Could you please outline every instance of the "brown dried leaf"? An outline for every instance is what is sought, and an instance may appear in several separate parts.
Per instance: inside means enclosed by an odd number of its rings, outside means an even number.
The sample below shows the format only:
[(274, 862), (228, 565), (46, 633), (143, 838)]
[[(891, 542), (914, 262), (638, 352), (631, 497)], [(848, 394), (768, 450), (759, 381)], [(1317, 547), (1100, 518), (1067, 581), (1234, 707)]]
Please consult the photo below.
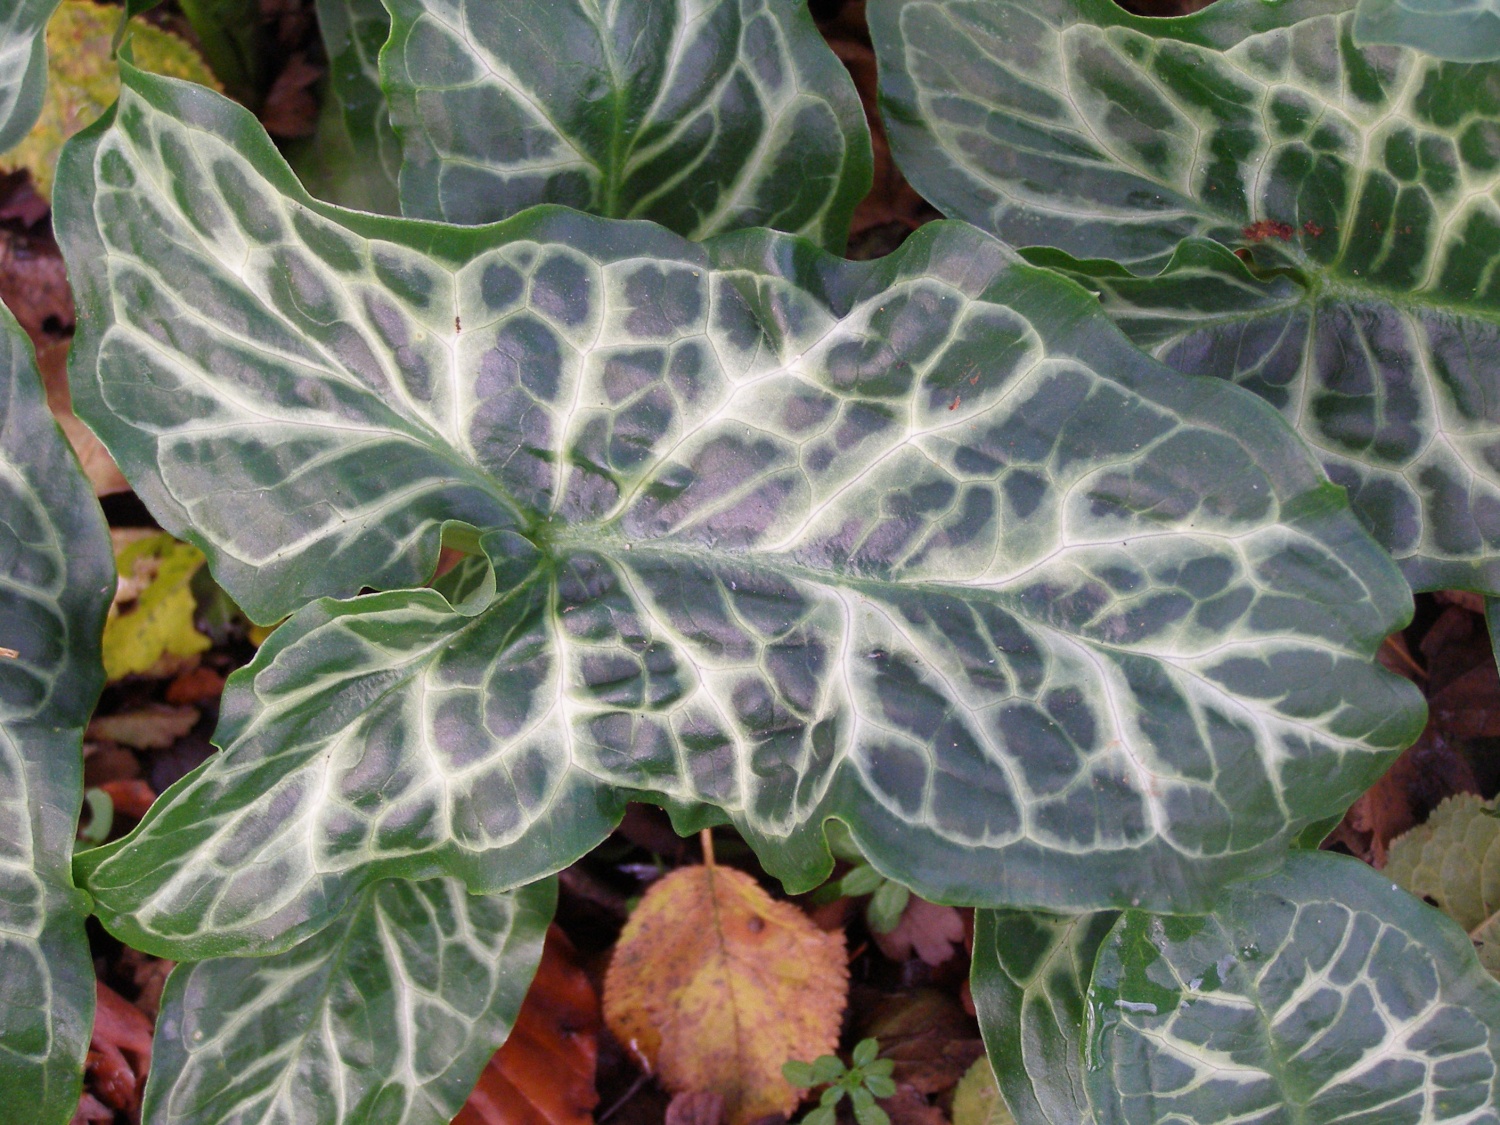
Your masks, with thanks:
[(142, 1012), (101, 982), (96, 982), (96, 1010), (91, 1042), (86, 1058), (86, 1091), (115, 1109), (133, 1113), (139, 1108), (141, 1091), (150, 1067), (153, 1026)]
[(949, 1125), (948, 1119), (941, 1109), (931, 1104), (925, 1096), (909, 1084), (899, 1084), (896, 1093), (889, 1098), (881, 1099), (879, 1103), (889, 1117), (892, 1125)]
[(930, 966), (937, 966), (946, 963), (964, 942), (965, 928), (961, 913), (952, 906), (934, 904), (912, 894), (894, 930), (886, 934), (873, 933), (874, 941), (887, 957), (898, 962), (906, 961), (914, 955)]
[(312, 91), (323, 75), (322, 69), (309, 63), (301, 51), (293, 54), (273, 82), (260, 111), (260, 118), (266, 130), (274, 136), (287, 139), (309, 137), (315, 132), (318, 114), (318, 101)]
[(66, 367), (70, 340), (50, 341), (43, 340), (38, 343), (36, 353), (50, 409), (73, 449), (97, 497), (130, 491), (130, 486), (100, 441), (72, 412)]
[(790, 903), (773, 900), (750, 875), (721, 865), (679, 868), (650, 887), (623, 930), (605, 981), (604, 1010), (609, 1028), (671, 1092), (712, 1091), (723, 1095), (729, 1125), (744, 1125), (766, 1115), (791, 1112), (800, 1097), (780, 1073), (788, 1059), (811, 1059), (834, 1051), (847, 998), (848, 977), (843, 934), (823, 932)]
[(721, 1094), (709, 1091), (679, 1093), (673, 1097), (666, 1110), (664, 1125), (723, 1125), (725, 1113), (725, 1101)]
[(881, 1056), (895, 1061), (894, 1077), (897, 1082), (908, 1084), (924, 1095), (939, 1093), (954, 1086), (984, 1050), (973, 1021), (952, 996), (934, 989), (923, 989), (913, 992), (888, 996), (877, 1005), (859, 1037), (876, 1037), (881, 1045)]
[(202, 703), (217, 699), (221, 696), (225, 682), (224, 676), (210, 668), (199, 666), (182, 671), (167, 688), (166, 699), (168, 703), (176, 705), (188, 705)]
[(475, 1088), (452, 1125), (590, 1125), (598, 1097), (595, 1084), (600, 1007), (593, 987), (577, 960), (576, 952), (561, 929), (554, 925), (549, 928), (541, 961), (509, 1038), (488, 1063)]
[(1478, 792), (1478, 784), (1468, 760), (1431, 725), (1421, 738), (1403, 753), (1384, 775), (1352, 805), (1325, 845), (1342, 844), (1354, 855), (1378, 868), (1384, 867), (1390, 842), (1422, 821), (1442, 800), (1458, 792)]
[(138, 749), (166, 749), (190, 731), (200, 719), (200, 711), (191, 707), (176, 707), (160, 704), (151, 704), (141, 710), (93, 718), (87, 728), (86, 737), (113, 742)]

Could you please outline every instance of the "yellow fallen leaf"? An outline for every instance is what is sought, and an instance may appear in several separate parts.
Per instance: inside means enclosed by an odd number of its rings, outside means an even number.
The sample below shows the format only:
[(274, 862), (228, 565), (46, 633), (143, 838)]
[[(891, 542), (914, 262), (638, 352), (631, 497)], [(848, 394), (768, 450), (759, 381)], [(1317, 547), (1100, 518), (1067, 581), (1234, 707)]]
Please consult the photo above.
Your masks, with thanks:
[(773, 900), (749, 875), (731, 868), (709, 865), (678, 869), (650, 887), (622, 932), (605, 981), (604, 1012), (610, 1029), (671, 1092), (713, 1092), (724, 1096), (727, 1125), (741, 1125), (770, 1114), (792, 1112), (800, 1095), (781, 1075), (782, 1063), (834, 1052), (849, 988), (843, 932), (826, 933), (790, 903)]
[(999, 1093), (991, 1066), (987, 1058), (980, 1057), (955, 1087), (952, 1109), (952, 1125), (1015, 1125), (1015, 1120)]
[(196, 604), (189, 583), (205, 560), (200, 550), (162, 533), (132, 539), (117, 547), (118, 590), (103, 633), (102, 657), (109, 680), (151, 671), (165, 657), (191, 657), (211, 648), (211, 641), (194, 627)]

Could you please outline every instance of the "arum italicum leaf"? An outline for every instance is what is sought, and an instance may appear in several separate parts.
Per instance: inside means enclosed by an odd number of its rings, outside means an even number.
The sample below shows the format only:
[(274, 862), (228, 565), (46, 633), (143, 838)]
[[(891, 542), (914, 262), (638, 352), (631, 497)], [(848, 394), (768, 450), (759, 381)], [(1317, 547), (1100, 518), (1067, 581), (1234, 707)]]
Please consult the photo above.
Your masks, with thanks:
[(0, 656), (0, 1104), (26, 1107), (27, 1119), (45, 1125), (68, 1123), (76, 1109), (93, 1014), (94, 974), (82, 923), (89, 912), (87, 898), (73, 885), (70, 864), (82, 793), (82, 733), (104, 680), (98, 642), (114, 585), (113, 555), (94, 496), (49, 412), (27, 338), (8, 311), (0, 307), (0, 576), (0, 645), (11, 651)]
[(609, 217), (651, 219), (693, 239), (758, 225), (801, 234), (836, 252), (843, 250), (853, 209), (871, 187), (872, 161), (868, 128), (852, 79), (817, 30), (803, 0), (666, 0), (602, 5), (585, 0), (388, 0), (393, 30), (379, 61), (393, 121), (405, 147), (400, 181), (402, 209), (409, 216), (474, 224), (504, 219), (535, 203), (559, 203)]
[(177, 968), (168, 980), (158, 1024), (143, 1114), (155, 1125), (447, 1125), (464, 1104), (486, 1062), (510, 1032), (540, 958), (557, 891), (551, 880), (503, 895), (470, 896), (456, 879), (382, 881), (366, 888), (337, 922), (285, 953), (269, 957), (213, 959)]
[(1500, 3), (1495, 0), (1360, 0), (1355, 28), (1355, 40), (1360, 45), (1392, 45), (1413, 47), (1440, 58), (1461, 62), (1479, 62), (1500, 59)]
[(1244, 1121), (1379, 1122), (1383, 1125), (1496, 1125), (1500, 1120), (1500, 986), (1481, 968), (1463, 930), (1356, 859), (1317, 852), (1297, 852), (1275, 876), (1232, 887), (1210, 917), (1182, 918), (1126, 912), (1098, 953), (1089, 996), (1088, 1052), (1079, 1063), (1099, 1125), (1199, 1125)]
[[(221, 585), (260, 622), (295, 612), (230, 684), (217, 737), (226, 751), (164, 795), (133, 835), (82, 860), (104, 921), (139, 947), (183, 958), (284, 948), (327, 923), (361, 887), (378, 878), (455, 876), (477, 892), (521, 885), (580, 857), (612, 828), (630, 796), (661, 800), (683, 830), (728, 817), (778, 878), (804, 889), (827, 877), (821, 822), (839, 817), (876, 868), (933, 900), (1088, 910), (1137, 902), (1158, 909), (1205, 909), (1225, 879), (1271, 869), (1300, 827), (1346, 806), (1419, 730), (1417, 689), (1371, 663), (1377, 644), (1410, 614), (1408, 589), (1273, 410), (1226, 383), (1179, 377), (1130, 346), (1083, 291), (965, 224), (933, 223), (880, 263), (848, 263), (790, 236), (755, 230), (696, 245), (659, 228), (542, 207), (491, 228), (444, 227), (339, 210), (308, 198), (248, 113), (210, 91), (128, 70), (119, 109), (66, 150), (55, 218), (83, 311), (72, 353), (74, 406), (99, 433), (164, 527), (202, 546)], [(437, 588), (353, 595), (427, 580), (446, 524), (476, 557)]]
[(35, 122), (43, 105), (47, 76), (45, 27), (59, 0), (12, 0), (0, 16), (0, 152), (6, 151), (21, 141)]
[[(1232, 379), (1266, 397), (1294, 425), (1416, 588), (1500, 589), (1500, 279), (1493, 271), (1500, 226), (1500, 63), (1463, 66), (1397, 47), (1356, 48), (1354, 0), (1222, 0), (1192, 18), (1140, 20), (1106, 0), (879, 0), (870, 8), (893, 147), (909, 179), (948, 214), (977, 222), (1017, 245), (1053, 248), (1040, 259), (1082, 273), (1133, 338), (1180, 371)], [(1254, 257), (1254, 273), (1229, 248)]]
[(1002, 1095), (1018, 1125), (1095, 1125), (1079, 1061), (1083, 1057), (1087, 992), (1098, 952), (1119, 915), (1113, 911), (1067, 916), (1005, 910), (976, 912), (971, 980), (972, 992), (987, 1050)]

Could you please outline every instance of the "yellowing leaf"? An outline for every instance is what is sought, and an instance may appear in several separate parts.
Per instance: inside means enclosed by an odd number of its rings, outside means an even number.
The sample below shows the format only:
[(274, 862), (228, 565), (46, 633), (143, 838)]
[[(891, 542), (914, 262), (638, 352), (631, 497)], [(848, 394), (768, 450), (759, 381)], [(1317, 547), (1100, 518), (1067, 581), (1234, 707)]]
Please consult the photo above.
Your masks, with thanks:
[(782, 1076), (781, 1065), (789, 1060), (814, 1058), (835, 1051), (849, 984), (843, 934), (820, 931), (800, 909), (773, 899), (747, 874), (721, 865), (680, 868), (650, 887), (623, 930), (605, 981), (604, 1015), (610, 1029), (671, 1092), (696, 1091), (722, 1094), (729, 1125), (742, 1125), (768, 1114), (791, 1113), (800, 1095)]
[(991, 1066), (987, 1058), (978, 1058), (955, 1087), (952, 1111), (953, 1125), (1015, 1125), (1015, 1120), (999, 1093)]
[(205, 561), (201, 551), (164, 533), (135, 539), (116, 551), (119, 588), (104, 631), (102, 656), (109, 680), (153, 670), (164, 656), (189, 657), (207, 650), (212, 642), (194, 628), (196, 603), (188, 583)]
[(1465, 792), (1441, 802), (1424, 823), (1391, 843), (1384, 874), (1415, 896), (1425, 898), (1460, 924), (1473, 938), (1480, 961), (1490, 973), (1500, 979), (1500, 820), (1495, 815), (1496, 803)]
[[(7, 170), (28, 169), (39, 194), (49, 198), (58, 153), (64, 141), (96, 119), (118, 97), (119, 77), (111, 46), (122, 13), (118, 7), (98, 5), (84, 0), (63, 0), (47, 27), (48, 80), (44, 106), (36, 125), (20, 145), (8, 152), (0, 166)], [(162, 29), (137, 21), (130, 30), (130, 48), (136, 66), (167, 76), (186, 79), (218, 89), (222, 89), (191, 44)]]

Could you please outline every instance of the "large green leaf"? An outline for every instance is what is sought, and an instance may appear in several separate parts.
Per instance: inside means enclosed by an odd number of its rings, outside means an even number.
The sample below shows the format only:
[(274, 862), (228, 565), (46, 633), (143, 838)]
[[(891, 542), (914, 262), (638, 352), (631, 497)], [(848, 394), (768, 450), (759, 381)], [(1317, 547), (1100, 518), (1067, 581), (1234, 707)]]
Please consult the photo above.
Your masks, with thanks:
[[(230, 684), (217, 737), (226, 752), (163, 796), (134, 835), (86, 860), (105, 922), (143, 948), (187, 956), (287, 947), (377, 878), (457, 875), (477, 892), (522, 884), (571, 862), (605, 836), (632, 794), (667, 802), (683, 829), (728, 816), (780, 878), (805, 888), (827, 876), (821, 821), (838, 816), (880, 871), (937, 900), (1074, 909), (1204, 907), (1225, 879), (1270, 869), (1299, 828), (1347, 805), (1420, 728), (1419, 693), (1369, 659), (1410, 611), (1406, 586), (1271, 409), (1223, 382), (1178, 377), (1128, 344), (1085, 292), (964, 224), (930, 224), (888, 260), (853, 264), (768, 230), (694, 244), (658, 228), (543, 207), (491, 228), (444, 227), (342, 211), (308, 198), (249, 115), (211, 92), (130, 70), (116, 116), (67, 150), (56, 217), (82, 312), (72, 354), (75, 407), (101, 435), (163, 526), (202, 545), (221, 584), (262, 622), (304, 606)], [(432, 573), (444, 520), (475, 555), (460, 584), (305, 604), (315, 597), (421, 583)]]
[[(1144, 277), (1097, 262), (1083, 265), (1132, 336), (1181, 371), (1235, 379), (1282, 408), (1416, 587), (1500, 589), (1500, 298), (1490, 266), (1500, 237), (1500, 67), (1445, 64), (1410, 49), (1354, 47), (1352, 0), (1222, 0), (1195, 18), (1138, 20), (1106, 0), (978, 1), (884, 0), (871, 10), (896, 152), (915, 183), (950, 214), (972, 219), (1019, 245), (1054, 247), (1080, 259), (1117, 259)], [(1189, 235), (1254, 255), (1258, 273), (1209, 245), (1179, 242)]]
[(1476, 62), (1500, 59), (1500, 4), (1495, 0), (1360, 0), (1355, 28), (1356, 41), (1361, 45), (1393, 45), (1413, 47), (1443, 59), (1462, 62)]
[(47, 76), (45, 26), (60, 0), (10, 0), (0, 14), (0, 152), (10, 149), (23, 139), (37, 119), (44, 101)]
[(1090, 993), (1090, 1053), (1083, 1071), (1100, 1125), (1212, 1125), (1216, 1122), (1378, 1122), (1382, 1125), (1496, 1125), (1500, 1117), (1500, 987), (1480, 966), (1463, 930), (1356, 859), (1302, 851), (1278, 875), (1231, 889), (1212, 916), (1176, 919), (1128, 911), (1099, 952)]
[(146, 1121), (159, 1125), (445, 1125), (459, 1112), (485, 1064), (510, 1031), (537, 966), (557, 894), (552, 880), (501, 896), (469, 896), (456, 880), (386, 881), (368, 887), (338, 922), (285, 953), (271, 957), (209, 960), (176, 968), (163, 995), (144, 1110)]
[(69, 1122), (76, 1107), (92, 1020), (96, 985), (82, 922), (89, 912), (87, 897), (74, 887), (70, 865), (82, 794), (81, 737), (104, 679), (99, 653), (100, 635), (115, 583), (112, 553), (94, 495), (48, 410), (28, 340), (8, 311), (0, 306), (0, 575), (0, 645), (9, 650), (0, 656), (0, 1105), (26, 1107), (26, 1120), (44, 1125)]
[(388, 0), (393, 29), (380, 63), (393, 121), (405, 144), (400, 193), (405, 214), (468, 224), (500, 220), (536, 203), (557, 202), (609, 217), (651, 219), (693, 239), (757, 225), (802, 234), (836, 252), (843, 250), (853, 209), (871, 185), (871, 150), (866, 121), (851, 78), (816, 30), (803, 0), (659, 0), (601, 5), (589, 0), (482, 0)]
[(1023, 911), (980, 911), (976, 913), (971, 981), (974, 1003), (999, 1088), (1018, 1125), (1094, 1125), (1082, 1071), (1087, 992), (1098, 952), (1118, 917), (1114, 911), (1064, 917)]

